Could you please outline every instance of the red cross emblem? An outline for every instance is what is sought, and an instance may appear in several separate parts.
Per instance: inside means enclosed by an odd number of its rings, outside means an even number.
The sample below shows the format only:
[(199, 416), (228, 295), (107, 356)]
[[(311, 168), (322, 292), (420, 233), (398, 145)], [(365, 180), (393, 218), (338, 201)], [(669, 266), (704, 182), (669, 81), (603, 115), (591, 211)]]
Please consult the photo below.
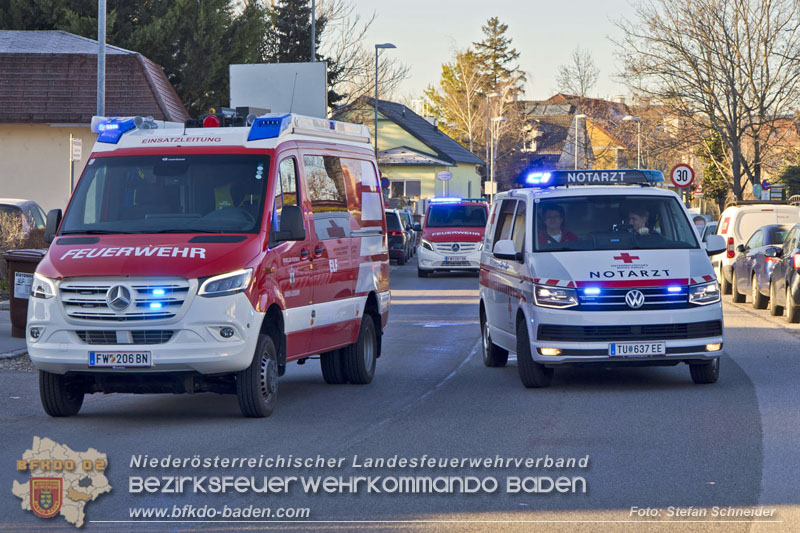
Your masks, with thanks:
[(620, 256), (616, 256), (612, 259), (619, 260), (620, 260), (627, 264), (632, 263), (634, 259), (635, 260), (641, 259), (637, 256), (633, 256), (629, 255), (627, 252), (625, 253), (620, 254)]

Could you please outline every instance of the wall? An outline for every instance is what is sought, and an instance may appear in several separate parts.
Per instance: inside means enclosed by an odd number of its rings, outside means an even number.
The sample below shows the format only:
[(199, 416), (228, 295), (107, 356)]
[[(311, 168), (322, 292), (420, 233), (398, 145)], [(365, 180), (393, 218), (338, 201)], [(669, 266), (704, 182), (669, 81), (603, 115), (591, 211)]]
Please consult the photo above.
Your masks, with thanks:
[(52, 126), (45, 124), (0, 124), (0, 197), (22, 198), (38, 202), (45, 211), (57, 208), (65, 209), (69, 196), (69, 160), (70, 154), (69, 135), (82, 139), (82, 160), (74, 163), (76, 183), (90, 154), (96, 138), (90, 131), (88, 126)]

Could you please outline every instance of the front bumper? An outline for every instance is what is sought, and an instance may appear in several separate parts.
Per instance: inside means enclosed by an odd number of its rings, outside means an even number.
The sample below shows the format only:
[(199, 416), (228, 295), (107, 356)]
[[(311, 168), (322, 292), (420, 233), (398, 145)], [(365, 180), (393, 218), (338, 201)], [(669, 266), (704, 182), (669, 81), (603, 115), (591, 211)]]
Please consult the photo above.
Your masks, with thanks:
[[(549, 366), (569, 364), (604, 363), (627, 364), (667, 364), (671, 362), (711, 360), (721, 355), (724, 335), (724, 329), (721, 303), (681, 310), (645, 311), (580, 312), (529, 306), (528, 324), (532, 358), (537, 362)], [(644, 343), (664, 341), (666, 348), (666, 355), (642, 357), (622, 357), (609, 355), (609, 343), (626, 342)], [(553, 356), (542, 355), (541, 348), (555, 348), (561, 351), (561, 355)], [(706, 346), (720, 344), (720, 350), (708, 351)], [(560, 335), (558, 331), (571, 332), (567, 335)]]
[[(204, 374), (212, 374), (236, 372), (250, 366), (264, 315), (255, 311), (245, 295), (239, 294), (214, 298), (190, 297), (185, 303), (186, 308), (173, 319), (135, 322), (120, 322), (77, 320), (65, 316), (58, 298), (44, 299), (31, 298), (29, 302), (28, 321), (26, 331), (28, 351), (32, 362), (39, 369), (58, 374), (72, 372), (113, 373), (117, 374), (179, 372), (192, 371)], [(151, 352), (153, 364), (152, 368), (129, 368), (123, 369), (88, 367), (89, 351), (98, 352)], [(118, 341), (129, 342), (128, 332), (157, 331), (171, 331), (172, 335), (167, 342), (155, 344), (116, 343), (112, 344), (90, 344), (81, 339), (78, 332), (105, 332), (113, 338), (116, 331)], [(219, 334), (220, 327), (233, 327), (234, 335), (226, 339)], [(42, 328), (38, 339), (32, 339), (30, 332), (33, 327)]]
[[(420, 270), (463, 270), (478, 271), (480, 267), (481, 250), (479, 249), (466, 253), (453, 252), (452, 254), (443, 254), (435, 251), (429, 250), (420, 245), (417, 249), (418, 255), (418, 266)], [(445, 259), (451, 256), (461, 256), (465, 257), (465, 261), (452, 262)]]

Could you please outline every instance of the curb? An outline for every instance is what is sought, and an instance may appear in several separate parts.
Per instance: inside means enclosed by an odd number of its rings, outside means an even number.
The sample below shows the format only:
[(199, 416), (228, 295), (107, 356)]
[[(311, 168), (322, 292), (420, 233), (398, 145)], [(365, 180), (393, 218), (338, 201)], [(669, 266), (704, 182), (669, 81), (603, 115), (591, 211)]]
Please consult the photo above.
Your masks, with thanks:
[(22, 355), (26, 355), (27, 353), (27, 348), (22, 348), (20, 349), (4, 353), (0, 353), (0, 359), (9, 359), (17, 357)]

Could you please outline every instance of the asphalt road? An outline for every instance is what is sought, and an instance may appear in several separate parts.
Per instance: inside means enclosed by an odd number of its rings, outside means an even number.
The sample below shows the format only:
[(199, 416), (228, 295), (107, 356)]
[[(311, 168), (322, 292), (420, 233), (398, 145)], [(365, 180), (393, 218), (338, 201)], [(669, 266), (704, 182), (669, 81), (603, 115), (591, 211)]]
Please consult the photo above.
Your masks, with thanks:
[[(116, 395), (87, 397), (79, 417), (51, 420), (41, 411), (35, 372), (0, 371), (0, 437), (3, 453), (0, 474), (0, 530), (74, 529), (60, 517), (45, 521), (19, 509), (20, 500), (11, 494), (12, 479), (22, 482), (28, 477), (15, 471), (16, 461), (38, 435), (82, 451), (91, 447), (108, 454), (111, 491), (86, 506), (87, 531), (289, 529), (348, 530), (355, 529), (473, 531), (545, 528), (549, 530), (786, 531), (800, 527), (800, 396), (798, 392), (800, 328), (743, 305), (725, 304), (726, 353), (717, 385), (694, 386), (687, 367), (557, 370), (551, 388), (531, 391), (521, 386), (513, 357), (506, 368), (485, 369), (478, 352), (477, 277), (450, 274), (419, 280), (415, 261), (392, 269), (393, 303), (375, 378), (371, 386), (325, 385), (317, 360), (291, 366), (280, 382), (278, 409), (270, 419), (241, 419), (235, 397), (209, 394), (144, 396)], [(472, 476), (497, 479), (500, 487), (494, 493), (374, 494), (308, 494), (298, 485), (287, 494), (128, 494), (128, 477), (165, 475), (326, 476)], [(185, 506), (298, 507), (311, 509), (306, 521), (227, 523), (201, 521), (130, 523), (129, 508)], [(184, 469), (131, 468), (134, 454), (181, 457), (344, 457), (343, 468)], [(588, 457), (587, 468), (353, 468), (354, 459), (395, 457), (471, 458)], [(507, 476), (582, 476), (586, 481), (586, 493), (510, 494), (504, 489)], [(725, 522), (711, 516), (713, 506), (776, 509), (772, 517)], [(706, 517), (669, 517), (668, 507), (709, 509)], [(631, 516), (631, 506), (653, 509), (657, 516)]]

